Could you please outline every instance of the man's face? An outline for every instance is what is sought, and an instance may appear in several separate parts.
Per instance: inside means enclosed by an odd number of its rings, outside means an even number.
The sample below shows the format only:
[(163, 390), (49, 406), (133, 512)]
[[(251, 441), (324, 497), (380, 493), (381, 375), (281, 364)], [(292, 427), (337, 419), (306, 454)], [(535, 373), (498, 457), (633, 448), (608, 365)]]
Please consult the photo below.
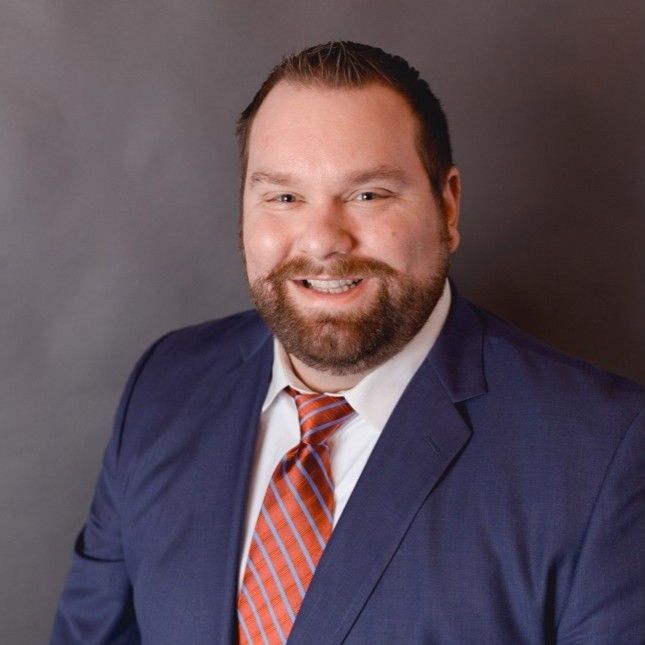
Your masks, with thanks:
[(394, 90), (376, 83), (357, 89), (333, 89), (280, 83), (271, 90), (255, 117), (250, 134), (248, 163), (244, 188), (242, 236), (248, 279), (255, 304), (288, 353), (313, 368), (335, 374), (358, 374), (376, 366), (397, 352), (420, 330), (442, 292), (447, 272), (449, 254), (457, 248), (459, 181), (456, 169), (451, 170), (443, 192), (443, 213), (438, 206), (416, 147), (417, 121), (405, 100)]

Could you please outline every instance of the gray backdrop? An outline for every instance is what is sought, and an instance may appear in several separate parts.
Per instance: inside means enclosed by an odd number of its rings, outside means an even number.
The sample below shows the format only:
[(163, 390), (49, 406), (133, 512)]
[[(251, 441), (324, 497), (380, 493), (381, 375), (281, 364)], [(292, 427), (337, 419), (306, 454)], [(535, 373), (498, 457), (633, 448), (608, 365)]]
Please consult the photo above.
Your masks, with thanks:
[(338, 37), (368, 42), (401, 54), (419, 68), (442, 99), (451, 121), (457, 160), (464, 176), (463, 241), (453, 272), (463, 293), (558, 347), (637, 380), (644, 381), (645, 157), (645, 4), (642, 0), (611, 2), (591, 0), (548, 2), (507, 0), (270, 2), (183, 0), (5, 0), (0, 7), (0, 238), (2, 387), (0, 643), (39, 643), (46, 639), (74, 537), (86, 514), (116, 400), (132, 363), (151, 341), (168, 329), (233, 312), (249, 305), (237, 252), (237, 168), (233, 121), (281, 53)]

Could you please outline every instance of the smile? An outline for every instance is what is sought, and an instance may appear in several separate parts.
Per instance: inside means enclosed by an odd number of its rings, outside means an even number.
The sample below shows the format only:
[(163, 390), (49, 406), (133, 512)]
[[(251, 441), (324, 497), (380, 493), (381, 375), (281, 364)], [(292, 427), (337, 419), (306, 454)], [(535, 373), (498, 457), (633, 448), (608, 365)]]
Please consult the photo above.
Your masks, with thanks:
[(363, 281), (360, 279), (339, 279), (327, 280), (305, 279), (301, 283), (307, 288), (318, 292), (335, 294), (345, 292), (354, 288)]

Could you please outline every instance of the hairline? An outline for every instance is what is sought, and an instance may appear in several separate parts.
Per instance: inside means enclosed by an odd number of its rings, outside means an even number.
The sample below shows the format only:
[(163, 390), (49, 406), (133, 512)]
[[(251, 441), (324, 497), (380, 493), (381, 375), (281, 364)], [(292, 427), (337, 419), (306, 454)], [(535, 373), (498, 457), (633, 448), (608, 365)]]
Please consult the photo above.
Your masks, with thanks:
[[(436, 191), (430, 171), (428, 161), (425, 155), (424, 128), (422, 120), (408, 96), (394, 83), (375, 69), (373, 75), (360, 82), (331, 82), (320, 77), (300, 78), (287, 74), (275, 82), (258, 105), (254, 113), (245, 123), (245, 134), (240, 152), (240, 202), (241, 212), (243, 208), (243, 199), (248, 169), (249, 147), (252, 129), (257, 115), (267, 98), (275, 88), (283, 84), (287, 84), (294, 88), (300, 88), (317, 87), (332, 90), (362, 90), (374, 85), (391, 89), (399, 95), (406, 103), (414, 120), (414, 144), (430, 185), (431, 192), (436, 201), (439, 208), (443, 210), (443, 196)], [(445, 186), (445, 176), (442, 182)]]

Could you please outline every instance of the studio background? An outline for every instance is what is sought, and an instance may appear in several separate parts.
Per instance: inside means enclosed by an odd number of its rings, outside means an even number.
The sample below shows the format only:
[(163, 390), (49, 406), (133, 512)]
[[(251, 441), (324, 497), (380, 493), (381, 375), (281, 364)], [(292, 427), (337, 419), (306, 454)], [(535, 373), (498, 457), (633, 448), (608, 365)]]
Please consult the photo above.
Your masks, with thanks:
[(140, 1), (5, 0), (0, 7), (0, 328), (2, 439), (0, 458), (0, 643), (33, 645), (47, 639), (75, 536), (86, 516), (116, 403), (131, 365), (155, 338), (172, 328), (232, 313), (249, 306), (237, 245), (238, 184), (234, 120), (283, 53), (332, 39), (352, 39), (376, 45), (407, 58), (428, 79), (447, 111), (463, 183), (462, 244), (451, 271), (463, 294), (556, 346), (600, 366), (644, 382), (645, 318), (645, 2), (591, 0), (548, 2), (506, 0), (273, 2), (182, 0)]

